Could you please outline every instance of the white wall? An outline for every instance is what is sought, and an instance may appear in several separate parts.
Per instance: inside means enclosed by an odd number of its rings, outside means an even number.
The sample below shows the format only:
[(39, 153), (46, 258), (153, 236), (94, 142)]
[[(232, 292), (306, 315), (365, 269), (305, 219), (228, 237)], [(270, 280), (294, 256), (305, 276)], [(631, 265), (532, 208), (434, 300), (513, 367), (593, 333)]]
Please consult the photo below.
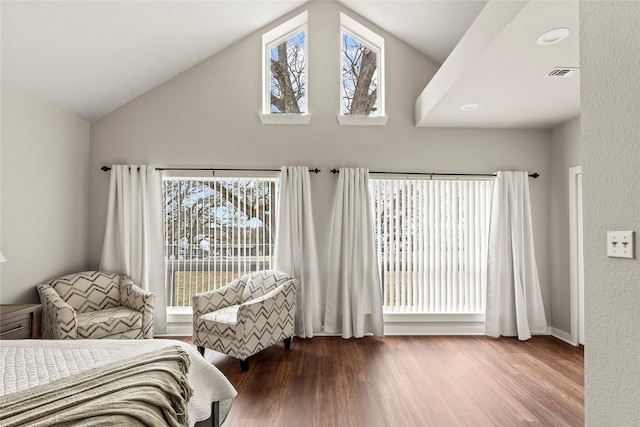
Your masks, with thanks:
[(551, 150), (550, 177), (551, 181), (550, 196), (550, 216), (549, 241), (551, 304), (551, 322), (554, 327), (570, 335), (571, 331), (570, 304), (570, 276), (569, 261), (570, 257), (569, 214), (569, 167), (580, 165), (582, 161), (580, 135), (580, 118), (578, 117), (554, 128), (551, 132)]
[(322, 174), (311, 176), (314, 211), (321, 264), (325, 262), (328, 243), (327, 239), (336, 177), (328, 171), (334, 167), (357, 166), (392, 171), (491, 172), (498, 170), (527, 170), (539, 172), (542, 177), (531, 182), (534, 211), (534, 228), (544, 300), (548, 308), (550, 295), (548, 269), (549, 164), (550, 148), (548, 131), (426, 129), (413, 126), (414, 101), (438, 68), (435, 63), (375, 26), (370, 26), (385, 38), (387, 69), (387, 100), (388, 124), (383, 127), (361, 127), (339, 126), (336, 117), (339, 101), (339, 12), (344, 9), (334, 2), (310, 2), (309, 7), (309, 106), (312, 121), (306, 126), (262, 125), (258, 117), (261, 103), (261, 30), (95, 122), (91, 126), (90, 254), (92, 262), (98, 263), (103, 238), (109, 175), (98, 170), (101, 165), (116, 163), (145, 163), (163, 166), (276, 167), (283, 165), (304, 165), (321, 168)]
[(585, 405), (587, 426), (640, 426), (640, 256), (632, 260), (608, 258), (606, 254), (606, 230), (633, 230), (640, 233), (640, 86), (638, 78), (640, 67), (640, 38), (638, 32), (640, 17), (640, 2), (620, 1), (580, 2), (581, 86), (582, 111), (584, 224), (586, 344), (585, 349)]
[(88, 198), (89, 124), (58, 109), (8, 87), (2, 86), (1, 99), (2, 139), (1, 178), (1, 208), (2, 250), (8, 261), (1, 266), (0, 299), (1, 304), (33, 303), (39, 301), (35, 286), (51, 278), (85, 268), (87, 264)]

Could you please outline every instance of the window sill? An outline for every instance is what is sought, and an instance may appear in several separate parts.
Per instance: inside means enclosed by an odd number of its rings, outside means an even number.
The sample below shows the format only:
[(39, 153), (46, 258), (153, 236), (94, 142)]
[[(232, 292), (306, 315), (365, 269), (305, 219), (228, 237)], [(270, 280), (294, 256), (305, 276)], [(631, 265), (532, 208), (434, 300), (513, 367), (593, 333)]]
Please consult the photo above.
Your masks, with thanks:
[(264, 124), (278, 124), (301, 125), (307, 125), (310, 121), (310, 114), (267, 114), (261, 113), (259, 114), (261, 122)]
[(485, 317), (484, 313), (431, 313), (427, 314), (423, 313), (386, 313), (383, 315), (385, 327), (385, 335), (482, 335), (484, 332), (484, 323)]
[(182, 322), (186, 321), (191, 322), (192, 320), (192, 307), (167, 307), (166, 314), (167, 318), (167, 322)]
[(383, 315), (385, 323), (396, 323), (413, 322), (417, 323), (421, 322), (438, 323), (473, 322), (484, 322), (485, 318), (485, 313), (399, 313), (385, 312)]
[[(432, 313), (428, 314), (408, 313), (385, 313), (383, 317), (385, 326), (385, 335), (482, 335), (484, 331), (484, 323), (485, 317), (484, 313)], [(167, 336), (191, 336), (193, 331), (193, 325), (191, 307), (183, 308), (168, 308), (167, 313)], [(332, 334), (317, 333), (315, 335), (330, 335)]]
[(339, 122), (341, 125), (356, 126), (385, 126), (387, 122), (388, 116), (352, 116), (338, 115), (337, 117)]

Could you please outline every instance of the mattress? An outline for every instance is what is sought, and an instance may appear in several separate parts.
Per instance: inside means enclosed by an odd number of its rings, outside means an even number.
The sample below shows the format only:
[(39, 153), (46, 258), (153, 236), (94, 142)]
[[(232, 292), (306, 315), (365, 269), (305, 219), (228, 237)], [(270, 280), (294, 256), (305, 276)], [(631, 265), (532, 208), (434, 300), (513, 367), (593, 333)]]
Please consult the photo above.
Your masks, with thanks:
[(188, 353), (191, 361), (188, 373), (188, 380), (193, 392), (188, 404), (187, 410), (191, 426), (210, 417), (211, 413), (211, 402), (220, 401), (220, 424), (224, 421), (237, 392), (222, 373), (207, 361), (191, 346), (183, 342), (174, 340), (158, 339), (154, 340), (5, 340), (0, 342), (0, 396), (18, 392), (63, 378), (88, 371), (94, 368), (170, 346), (179, 346)]

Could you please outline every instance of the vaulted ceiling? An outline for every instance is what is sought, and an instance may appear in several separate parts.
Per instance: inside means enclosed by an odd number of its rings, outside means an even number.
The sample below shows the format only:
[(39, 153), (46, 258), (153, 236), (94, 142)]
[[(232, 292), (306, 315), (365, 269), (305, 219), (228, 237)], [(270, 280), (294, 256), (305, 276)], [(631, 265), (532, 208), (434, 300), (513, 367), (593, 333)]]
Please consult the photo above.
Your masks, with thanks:
[[(206, 1), (2, 1), (0, 5), (1, 21), (2, 82), (38, 97), (88, 121), (93, 121), (223, 49), (274, 20), (304, 4), (304, 0)], [(579, 78), (552, 81), (541, 76), (552, 67), (578, 67), (577, 1), (525, 1), (511, 2), (472, 0), (467, 1), (435, 0), (391, 1), (341, 0), (342, 4), (405, 42), (443, 66), (422, 94), (417, 94), (416, 122), (417, 126), (543, 128), (552, 126), (579, 114)], [(562, 44), (542, 48), (535, 43), (538, 33), (557, 27), (570, 27), (571, 36)], [(461, 111), (459, 106), (476, 102), (480, 107), (473, 111)]]

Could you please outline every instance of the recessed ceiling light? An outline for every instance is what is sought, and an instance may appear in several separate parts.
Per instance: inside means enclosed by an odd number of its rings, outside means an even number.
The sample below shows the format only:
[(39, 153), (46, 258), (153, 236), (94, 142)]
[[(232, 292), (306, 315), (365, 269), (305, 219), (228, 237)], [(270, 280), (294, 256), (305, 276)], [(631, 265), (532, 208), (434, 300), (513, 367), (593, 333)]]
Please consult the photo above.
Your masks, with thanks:
[(557, 28), (548, 31), (541, 35), (537, 40), (537, 44), (543, 46), (550, 45), (558, 43), (566, 38), (570, 34), (570, 30), (567, 28)]
[(479, 106), (480, 105), (473, 103), (469, 103), (471, 104), (466, 104), (461, 106), (460, 109), (464, 111), (469, 111), (477, 109)]

